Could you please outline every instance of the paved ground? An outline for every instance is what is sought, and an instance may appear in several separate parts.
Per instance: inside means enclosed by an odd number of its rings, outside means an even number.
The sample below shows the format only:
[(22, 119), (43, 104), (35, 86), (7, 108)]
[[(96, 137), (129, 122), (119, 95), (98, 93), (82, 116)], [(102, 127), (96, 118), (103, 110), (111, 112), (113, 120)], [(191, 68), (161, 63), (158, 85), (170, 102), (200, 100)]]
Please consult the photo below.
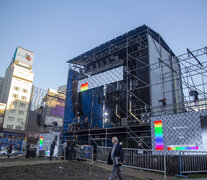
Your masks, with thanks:
[[(122, 170), (123, 174), (132, 175), (130, 176), (138, 177), (142, 179), (149, 180), (163, 180), (164, 178), (164, 174), (160, 173), (161, 174), (156, 173), (152, 173), (144, 171), (143, 171), (136, 169), (126, 168), (122, 168)], [(94, 164), (95, 166), (110, 170), (112, 170), (112, 166), (110, 165), (95, 162)], [(174, 180), (174, 177), (167, 177), (167, 180)]]

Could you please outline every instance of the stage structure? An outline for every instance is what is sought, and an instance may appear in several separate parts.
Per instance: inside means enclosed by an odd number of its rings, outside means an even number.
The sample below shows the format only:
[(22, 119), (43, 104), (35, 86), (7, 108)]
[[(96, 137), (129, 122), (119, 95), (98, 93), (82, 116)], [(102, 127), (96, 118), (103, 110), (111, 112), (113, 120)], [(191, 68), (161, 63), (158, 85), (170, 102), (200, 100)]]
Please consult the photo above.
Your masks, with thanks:
[[(204, 80), (200, 83), (203, 86), (195, 87), (194, 81), (189, 79), (194, 71), (197, 75), (201, 65), (195, 59), (199, 54), (195, 54), (188, 49), (188, 57), (176, 56), (168, 46), (159, 34), (145, 25), (144, 25), (122, 35), (68, 61), (69, 65), (67, 88), (63, 129), (63, 141), (69, 138), (75, 138), (86, 144), (103, 145), (108, 146), (112, 136), (117, 136), (121, 141), (124, 147), (151, 148), (151, 118), (164, 115), (177, 114), (189, 111), (196, 111), (189, 102), (193, 102), (198, 101), (198, 96), (205, 98)], [(194, 59), (196, 66), (188, 63), (188, 59)], [(206, 53), (206, 49), (200, 49), (202, 55)], [(203, 68), (202, 75), (206, 72)], [(193, 69), (186, 69), (187, 66)]]

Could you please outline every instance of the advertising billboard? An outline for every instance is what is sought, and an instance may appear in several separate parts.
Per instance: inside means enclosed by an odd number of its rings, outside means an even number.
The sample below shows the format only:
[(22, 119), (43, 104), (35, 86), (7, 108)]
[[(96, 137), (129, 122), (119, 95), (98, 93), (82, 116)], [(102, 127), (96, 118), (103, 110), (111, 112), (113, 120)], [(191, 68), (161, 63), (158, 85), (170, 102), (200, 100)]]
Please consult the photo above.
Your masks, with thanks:
[(20, 47), (17, 47), (14, 55), (13, 60), (14, 63), (19, 65), (29, 67), (27, 68), (32, 68), (33, 63), (34, 53), (30, 51)]
[(206, 124), (207, 116), (207, 111), (203, 109), (203, 111), (192, 112), (188, 112), (177, 114), (167, 115), (152, 117), (151, 120), (152, 145), (153, 150), (162, 150), (167, 152), (171, 154), (177, 154), (181, 150), (193, 151), (197, 150), (202, 151), (206, 151), (207, 149), (207, 142), (206, 144), (207, 136), (207, 122)]
[(4, 116), (5, 114), (6, 104), (2, 103), (0, 103), (0, 127), (3, 126)]

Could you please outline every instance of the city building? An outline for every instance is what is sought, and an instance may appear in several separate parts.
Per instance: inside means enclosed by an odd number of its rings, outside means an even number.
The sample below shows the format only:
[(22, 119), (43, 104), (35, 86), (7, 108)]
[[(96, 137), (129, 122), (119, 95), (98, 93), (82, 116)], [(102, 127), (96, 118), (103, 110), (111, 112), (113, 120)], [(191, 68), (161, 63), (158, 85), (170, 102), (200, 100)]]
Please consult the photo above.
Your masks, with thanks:
[[(4, 137), (8, 139), (1, 139), (1, 143), (6, 141), (11, 142), (17, 142), (18, 137), (11, 133), (20, 133), (22, 140), (22, 134), (24, 134), (28, 113), (31, 95), (34, 74), (32, 70), (33, 59), (34, 57), (34, 53), (21, 47), (17, 47), (11, 62), (9, 66), (6, 71), (2, 86), (0, 102), (6, 104), (5, 112), (4, 116), (3, 125), (3, 131), (10, 137), (14, 137), (14, 139), (10, 138), (6, 136)], [(18, 143), (20, 147), (22, 145)]]
[(0, 95), (1, 93), (3, 83), (4, 77), (0, 77)]

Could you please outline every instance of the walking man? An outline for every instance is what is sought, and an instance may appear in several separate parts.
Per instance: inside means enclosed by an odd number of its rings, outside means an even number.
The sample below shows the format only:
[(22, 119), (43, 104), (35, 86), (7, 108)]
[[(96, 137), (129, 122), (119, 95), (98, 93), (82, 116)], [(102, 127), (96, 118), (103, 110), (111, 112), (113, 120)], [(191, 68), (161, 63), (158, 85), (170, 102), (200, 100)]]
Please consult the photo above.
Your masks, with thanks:
[(109, 154), (108, 160), (108, 164), (113, 164), (113, 167), (111, 177), (110, 175), (109, 180), (113, 180), (115, 178), (116, 174), (118, 175), (119, 179), (119, 180), (123, 180), (123, 177), (121, 173), (120, 167), (123, 163), (124, 159), (123, 158), (123, 154), (122, 147), (118, 142), (118, 141), (117, 137), (113, 137), (112, 140), (113, 145), (112, 149)]
[(49, 158), (52, 162), (52, 158), (54, 153), (55, 146), (57, 143), (57, 137), (56, 135), (51, 145), (50, 150), (50, 158)]

